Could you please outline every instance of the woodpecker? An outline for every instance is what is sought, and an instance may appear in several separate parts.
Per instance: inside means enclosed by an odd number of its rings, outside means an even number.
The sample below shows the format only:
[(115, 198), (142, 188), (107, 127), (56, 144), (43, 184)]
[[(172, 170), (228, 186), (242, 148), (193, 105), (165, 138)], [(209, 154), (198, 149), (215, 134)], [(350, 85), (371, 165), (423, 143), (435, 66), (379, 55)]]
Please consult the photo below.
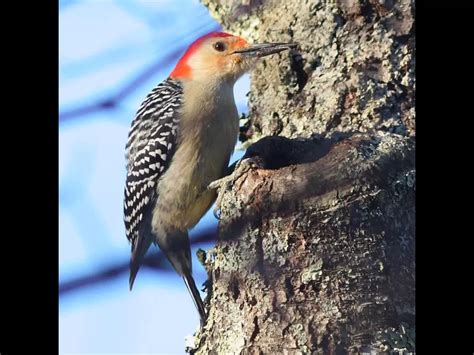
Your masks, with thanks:
[(185, 52), (168, 78), (156, 86), (141, 104), (131, 125), (125, 150), (127, 169), (124, 198), (124, 219), (127, 238), (131, 244), (131, 254), (129, 286), (131, 290), (142, 260), (152, 243), (158, 246), (166, 256), (175, 270), (183, 279), (199, 313), (202, 326), (206, 318), (206, 311), (192, 275), (192, 266), (188, 230), (197, 224), (216, 199), (216, 191), (207, 187), (210, 183), (223, 177), (236, 144), (239, 130), (239, 118), (233, 95), (233, 87), (238, 78), (251, 68), (256, 58), (280, 52), (295, 45), (284, 43), (249, 45), (243, 38), (222, 32), (212, 32), (196, 40)]

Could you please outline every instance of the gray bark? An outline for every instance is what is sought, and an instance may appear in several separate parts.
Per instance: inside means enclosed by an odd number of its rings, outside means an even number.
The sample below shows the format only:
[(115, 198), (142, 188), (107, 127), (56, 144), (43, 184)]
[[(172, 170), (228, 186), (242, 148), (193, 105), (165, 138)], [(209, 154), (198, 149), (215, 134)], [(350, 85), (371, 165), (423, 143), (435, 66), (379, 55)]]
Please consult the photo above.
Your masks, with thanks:
[(218, 243), (208, 252), (205, 265), (209, 275), (208, 303), (209, 317), (207, 324), (196, 336), (194, 348), (187, 350), (200, 354), (340, 354), (374, 350), (381, 351), (414, 350), (415, 305), (415, 223), (414, 90), (414, 3), (410, 1), (270, 1), (204, 0), (210, 11), (228, 31), (256, 42), (296, 42), (300, 44), (299, 52), (285, 53), (263, 60), (253, 72), (249, 99), (250, 115), (241, 136), (249, 146), (245, 160), (220, 188), (221, 210)]

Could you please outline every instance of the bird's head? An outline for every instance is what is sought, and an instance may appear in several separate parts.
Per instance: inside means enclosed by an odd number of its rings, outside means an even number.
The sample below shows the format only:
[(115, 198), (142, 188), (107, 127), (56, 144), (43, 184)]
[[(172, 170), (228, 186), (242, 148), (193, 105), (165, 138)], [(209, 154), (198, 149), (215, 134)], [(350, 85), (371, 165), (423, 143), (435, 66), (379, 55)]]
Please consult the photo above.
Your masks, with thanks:
[(256, 63), (257, 58), (280, 52), (286, 49), (294, 48), (296, 44), (280, 43), (271, 43), (251, 45), (243, 38), (226, 33), (220, 32), (211, 32), (192, 43), (177, 64), (170, 77), (183, 80), (209, 80), (209, 78), (215, 78), (221, 80), (230, 81), (232, 84)]

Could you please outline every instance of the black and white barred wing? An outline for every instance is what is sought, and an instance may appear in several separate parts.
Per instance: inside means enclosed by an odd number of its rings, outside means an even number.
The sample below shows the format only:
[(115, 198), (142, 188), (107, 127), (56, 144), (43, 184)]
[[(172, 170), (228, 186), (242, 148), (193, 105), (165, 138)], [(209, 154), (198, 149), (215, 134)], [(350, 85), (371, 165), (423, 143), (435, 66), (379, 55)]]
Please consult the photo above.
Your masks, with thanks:
[(179, 83), (171, 79), (167, 79), (156, 87), (147, 97), (139, 109), (133, 121), (126, 146), (127, 174), (125, 189), (124, 210), (124, 218), (127, 238), (132, 243), (132, 252), (135, 254), (137, 248), (144, 249), (142, 257), (152, 241), (142, 239), (143, 222), (151, 211), (156, 200), (156, 185), (160, 177), (166, 170), (174, 154), (178, 124), (178, 111), (181, 105), (182, 93), (182, 88)]

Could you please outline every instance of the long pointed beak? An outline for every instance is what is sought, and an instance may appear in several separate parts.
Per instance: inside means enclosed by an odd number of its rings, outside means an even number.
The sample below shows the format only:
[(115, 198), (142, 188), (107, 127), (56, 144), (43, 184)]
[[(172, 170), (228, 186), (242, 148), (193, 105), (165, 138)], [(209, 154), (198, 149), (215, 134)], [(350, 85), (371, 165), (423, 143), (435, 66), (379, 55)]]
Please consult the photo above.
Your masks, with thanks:
[(254, 57), (262, 57), (276, 53), (282, 52), (287, 49), (295, 48), (298, 44), (290, 43), (266, 43), (260, 44), (253, 45), (249, 47), (237, 50), (236, 50), (231, 54), (237, 53), (241, 54), (245, 56)]

